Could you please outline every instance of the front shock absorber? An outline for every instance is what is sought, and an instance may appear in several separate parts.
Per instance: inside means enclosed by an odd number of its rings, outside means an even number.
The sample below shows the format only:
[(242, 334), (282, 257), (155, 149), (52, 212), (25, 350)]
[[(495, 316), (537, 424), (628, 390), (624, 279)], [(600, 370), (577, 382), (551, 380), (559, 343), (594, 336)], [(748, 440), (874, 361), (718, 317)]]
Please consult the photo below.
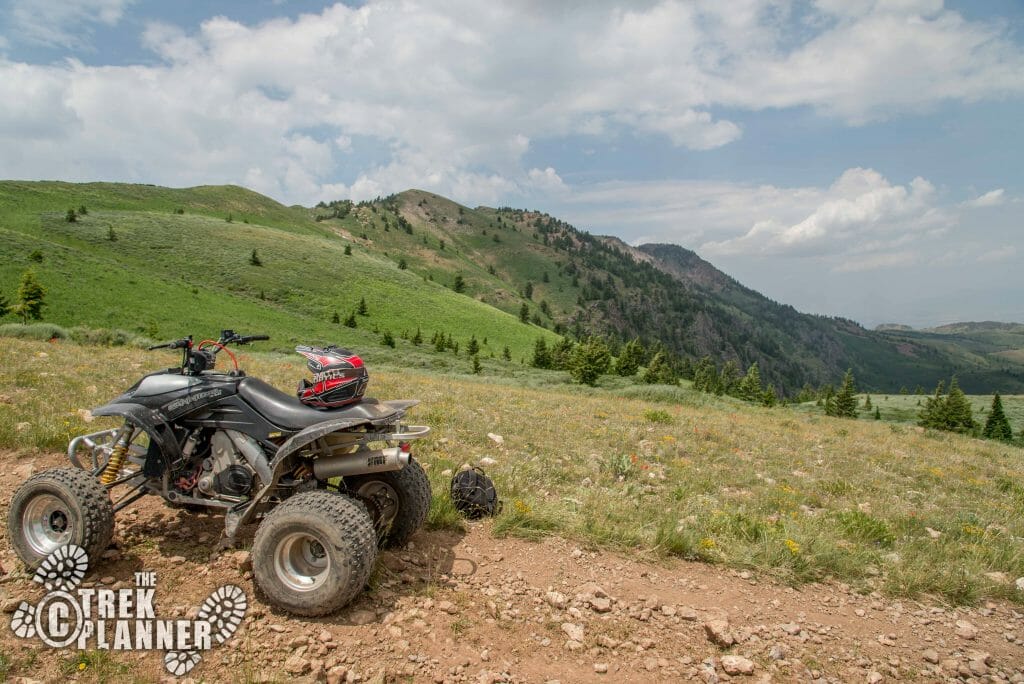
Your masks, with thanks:
[(129, 445), (131, 437), (134, 432), (134, 426), (130, 424), (126, 424), (118, 433), (108, 462), (100, 475), (100, 483), (104, 485), (109, 485), (116, 481), (127, 458)]

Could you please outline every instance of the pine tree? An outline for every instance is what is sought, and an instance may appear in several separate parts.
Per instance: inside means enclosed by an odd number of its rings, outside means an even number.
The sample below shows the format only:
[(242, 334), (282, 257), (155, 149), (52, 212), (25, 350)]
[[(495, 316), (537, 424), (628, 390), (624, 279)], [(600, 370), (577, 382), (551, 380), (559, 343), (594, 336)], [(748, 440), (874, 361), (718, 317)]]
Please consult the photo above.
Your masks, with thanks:
[(937, 384), (933, 396), (927, 398), (924, 406), (919, 415), (918, 425), (922, 427), (934, 429), (945, 429), (946, 421), (945, 415), (946, 403), (944, 395), (944, 381), (940, 380)]
[(473, 354), (472, 359), (472, 372), (475, 374), (480, 374), (481, 370), (481, 366), (480, 361), (478, 355)]
[(857, 412), (856, 389), (852, 372), (849, 368), (844, 376), (843, 383), (835, 398), (835, 414), (837, 417), (850, 418), (856, 418)]
[(352, 254), (352, 250), (351, 245), (346, 245), (344, 249), (344, 255), (349, 256), (353, 255)]
[(531, 361), (531, 365), (536, 368), (546, 369), (551, 368), (551, 356), (544, 338), (538, 337), (535, 343), (534, 352)]
[(875, 407), (873, 416), (875, 420), (881, 420), (881, 416), (880, 411), (878, 407)]
[(754, 362), (748, 368), (744, 377), (738, 386), (737, 393), (740, 398), (750, 401), (761, 401), (763, 396), (762, 382), (760, 377), (758, 363)]
[(415, 335), (412, 337), (411, 341), (414, 345), (419, 346), (423, 341), (423, 337), (421, 329), (418, 326)]
[(836, 416), (835, 396), (835, 392), (832, 385), (828, 385), (825, 389), (824, 398), (824, 411), (826, 416)]
[(997, 391), (994, 395), (989, 415), (986, 421), (982, 434), (985, 438), (1011, 442), (1013, 438), (1012, 430), (1003, 408), (1001, 398)]
[[(739, 387), (740, 383), (739, 370), (736, 362), (730, 359), (725, 362), (719, 375), (719, 383), (721, 391), (726, 394), (735, 395), (739, 393)], [(760, 395), (761, 389), (758, 385), (756, 396), (746, 397), (752, 400), (760, 401)]]
[(456, 274), (453, 284), (453, 289), (456, 293), (460, 293), (464, 292), (466, 286), (464, 278), (461, 274)]
[(366, 302), (365, 297), (362, 297), (358, 305), (356, 313), (361, 316), (368, 316), (368, 307)]
[(571, 377), (577, 382), (592, 386), (596, 385), (597, 379), (603, 374), (608, 372), (611, 362), (610, 351), (602, 339), (591, 337), (587, 341), (576, 346), (569, 369)]
[(557, 370), (566, 370), (570, 367), (575, 347), (574, 342), (567, 337), (563, 337), (555, 344), (550, 348), (551, 362), (551, 368)]
[(42, 320), (42, 310), (45, 306), (46, 289), (37, 281), (33, 272), (29, 270), (24, 273), (17, 293), (18, 303), (15, 307), (15, 313), (20, 316), (25, 324), (31, 319), (36, 320)]
[(873, 408), (870, 394), (865, 395), (864, 407), (866, 410), (870, 410)]
[(511, 362), (512, 358), (510, 348), (506, 345), (505, 345), (502, 352), (502, 356), (503, 360), (507, 362)]
[(74, 209), (71, 208), (67, 210), (65, 217), (66, 222), (72, 223), (77, 221), (77, 215)]
[(769, 385), (764, 391), (762, 395), (761, 402), (763, 406), (770, 407), (775, 406), (777, 399), (774, 387), (773, 385)]
[(257, 250), (253, 249), (250, 256), (249, 263), (254, 266), (262, 266), (262, 262), (258, 255)]
[(654, 356), (646, 368), (641, 376), (641, 381), (647, 384), (675, 384), (676, 380), (674, 372), (663, 351), (657, 351)]
[(636, 374), (642, 362), (644, 354), (643, 346), (636, 337), (624, 346), (620, 352), (615, 365), (615, 372), (622, 377), (629, 377)]
[(352, 328), (356, 328), (357, 326), (356, 316), (354, 312), (349, 314), (349, 316), (344, 320), (343, 324), (347, 327)]
[(693, 387), (698, 390), (709, 393), (714, 393), (718, 392), (719, 380), (717, 368), (710, 356), (705, 356), (699, 360), (694, 369), (694, 374)]
[(0, 292), (0, 318), (4, 317), (11, 311), (11, 307), (8, 301), (4, 295)]
[(340, 318), (339, 314), (336, 310), (332, 315), (331, 319), (331, 323), (336, 324), (340, 323)]
[(396, 344), (394, 337), (390, 331), (384, 331), (382, 336), (382, 340), (383, 344), (392, 348), (395, 348)]
[(966, 433), (972, 433), (976, 431), (978, 426), (973, 417), (972, 407), (963, 392), (959, 387), (956, 375), (951, 380), (949, 392), (947, 396), (945, 409), (947, 429), (955, 432)]
[(523, 294), (526, 299), (532, 300), (533, 292), (534, 287), (531, 281), (527, 281), (526, 285), (525, 285)]
[(521, 306), (519, 314), (519, 320), (524, 324), (529, 322), (529, 309), (528, 305), (524, 302)]
[(468, 355), (475, 356), (480, 352), (480, 347), (475, 335), (472, 335), (470, 340), (467, 344), (466, 350)]

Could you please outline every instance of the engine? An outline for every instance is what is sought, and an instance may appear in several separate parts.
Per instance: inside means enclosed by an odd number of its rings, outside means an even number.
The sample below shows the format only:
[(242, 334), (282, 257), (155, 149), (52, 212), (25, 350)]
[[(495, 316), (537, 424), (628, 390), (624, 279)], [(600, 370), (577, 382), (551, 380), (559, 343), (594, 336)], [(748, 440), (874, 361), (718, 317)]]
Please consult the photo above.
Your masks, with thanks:
[(255, 472), (240, 450), (255, 450), (254, 453), (262, 454), (262, 449), (251, 437), (235, 431), (217, 430), (210, 439), (210, 455), (204, 460), (196, 485), (198, 490), (207, 496), (216, 497), (222, 495), (234, 497), (242, 497), (250, 493), (254, 482)]

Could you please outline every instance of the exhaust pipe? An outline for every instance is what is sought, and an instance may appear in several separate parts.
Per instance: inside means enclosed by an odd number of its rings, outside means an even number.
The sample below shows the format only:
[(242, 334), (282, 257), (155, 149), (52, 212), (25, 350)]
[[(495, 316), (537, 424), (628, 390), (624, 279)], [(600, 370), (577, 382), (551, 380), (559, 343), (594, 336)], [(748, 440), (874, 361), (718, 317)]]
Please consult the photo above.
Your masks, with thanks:
[(398, 447), (392, 447), (379, 450), (361, 451), (351, 454), (317, 458), (313, 463), (313, 473), (318, 480), (398, 470), (404, 467), (409, 461), (410, 453)]

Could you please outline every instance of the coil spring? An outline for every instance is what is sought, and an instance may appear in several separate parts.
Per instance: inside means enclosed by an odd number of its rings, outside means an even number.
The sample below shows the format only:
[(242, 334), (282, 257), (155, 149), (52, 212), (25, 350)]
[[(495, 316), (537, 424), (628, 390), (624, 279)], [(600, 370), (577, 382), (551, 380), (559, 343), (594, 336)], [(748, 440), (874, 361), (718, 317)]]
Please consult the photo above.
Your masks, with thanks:
[(114, 448), (108, 462), (100, 476), (100, 480), (101, 484), (106, 485), (113, 483), (117, 478), (126, 459), (128, 452), (128, 448), (126, 444), (119, 442)]

